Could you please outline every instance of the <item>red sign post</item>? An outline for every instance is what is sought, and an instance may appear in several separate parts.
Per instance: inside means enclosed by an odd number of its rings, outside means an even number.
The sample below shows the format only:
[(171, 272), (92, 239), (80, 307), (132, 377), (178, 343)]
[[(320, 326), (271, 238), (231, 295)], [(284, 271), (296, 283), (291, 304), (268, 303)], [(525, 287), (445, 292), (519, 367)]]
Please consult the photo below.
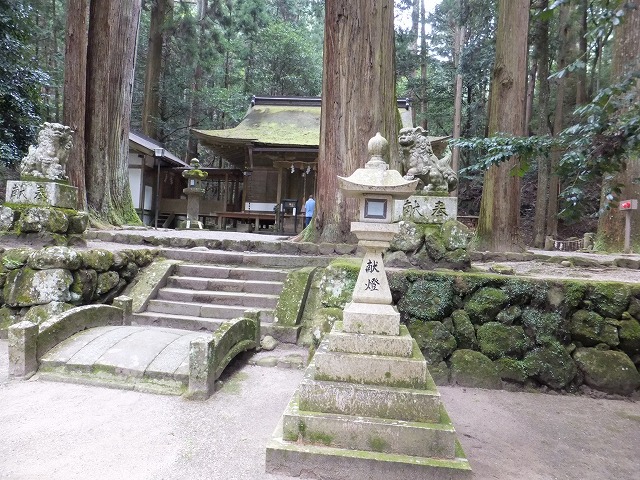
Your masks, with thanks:
[(638, 206), (638, 202), (637, 199), (631, 199), (627, 200), (623, 200), (619, 202), (619, 210), (625, 212), (625, 234), (624, 253), (631, 253), (630, 239), (631, 233), (631, 214), (633, 210), (637, 210)]

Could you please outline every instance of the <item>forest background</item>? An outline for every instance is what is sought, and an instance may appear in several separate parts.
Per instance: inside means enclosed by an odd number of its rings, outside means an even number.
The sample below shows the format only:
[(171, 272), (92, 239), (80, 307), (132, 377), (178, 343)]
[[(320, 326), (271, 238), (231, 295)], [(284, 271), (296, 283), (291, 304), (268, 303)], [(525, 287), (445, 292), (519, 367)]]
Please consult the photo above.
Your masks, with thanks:
[[(396, 96), (412, 98), (417, 123), (434, 136), (452, 135), (468, 139), (460, 143), (459, 214), (479, 214), (483, 173), (489, 166), (518, 154), (516, 174), (522, 175), (519, 205), (525, 244), (542, 246), (546, 234), (563, 238), (597, 230), (599, 220), (633, 179), (609, 180), (610, 175), (625, 168), (631, 152), (640, 144), (636, 77), (640, 29), (620, 30), (630, 16), (637, 22), (637, 3), (619, 0), (531, 0), (525, 30), (510, 35), (528, 38), (526, 91), (520, 92), (526, 107), (524, 137), (498, 135), (488, 138), (491, 84), (495, 69), (499, 0), (443, 0), (429, 13), (420, 0), (395, 0)], [(186, 160), (197, 156), (205, 166), (222, 166), (222, 161), (198, 146), (188, 129), (219, 129), (233, 127), (245, 116), (251, 95), (314, 96), (321, 94), (324, 20), (324, 0), (144, 0), (138, 25), (130, 127), (164, 143), (167, 148)], [(63, 122), (65, 55), (69, 0), (0, 0), (0, 46), (5, 53), (0, 59), (0, 156), (7, 176), (26, 151), (42, 121)], [(615, 73), (616, 39), (625, 36), (636, 48), (618, 63), (635, 66)]]

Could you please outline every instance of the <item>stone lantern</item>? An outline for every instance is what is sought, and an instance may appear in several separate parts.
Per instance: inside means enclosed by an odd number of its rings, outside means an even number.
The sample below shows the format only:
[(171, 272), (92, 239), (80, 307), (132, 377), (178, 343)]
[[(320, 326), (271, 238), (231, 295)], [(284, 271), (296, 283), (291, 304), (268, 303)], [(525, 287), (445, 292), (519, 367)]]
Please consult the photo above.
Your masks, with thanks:
[(383, 159), (388, 147), (387, 141), (378, 134), (368, 144), (370, 158), (365, 167), (357, 170), (348, 178), (338, 177), (340, 188), (347, 196), (357, 198), (360, 204), (360, 219), (350, 225), (365, 253), (351, 302), (343, 311), (343, 322), (337, 321), (319, 345), (303, 379), (287, 408), (266, 449), (266, 471), (298, 477), (309, 471), (324, 479), (366, 478), (370, 480), (387, 480), (391, 478), (408, 478), (419, 480), (470, 478), (471, 469), (457, 440), (455, 430), (448, 417), (419, 346), (404, 325), (400, 325), (400, 315), (394, 307), (382, 260), (382, 253), (389, 245), (399, 226), (391, 222), (394, 199), (407, 199), (414, 191), (419, 180), (404, 179), (398, 171), (390, 170)]
[(183, 193), (187, 196), (187, 220), (179, 223), (178, 229), (203, 229), (202, 222), (199, 221), (199, 213), (200, 199), (204, 196), (205, 190), (202, 186), (202, 180), (208, 176), (208, 173), (200, 170), (200, 163), (197, 158), (193, 158), (190, 163), (191, 169), (183, 171), (182, 176), (187, 179), (187, 188), (183, 189)]
[[(389, 246), (392, 239), (399, 231), (398, 223), (391, 223), (394, 201), (408, 198), (415, 190), (418, 180), (405, 180), (397, 170), (389, 170), (384, 158), (388, 151), (388, 143), (379, 133), (367, 143), (370, 157), (364, 168), (357, 169), (349, 178), (338, 177), (340, 188), (346, 196), (358, 199), (360, 206), (359, 221), (351, 223), (351, 231), (355, 234), (365, 251), (363, 262), (353, 294), (353, 300), (344, 310), (344, 330), (354, 333), (383, 334), (397, 335), (399, 331), (399, 315), (392, 305), (392, 299), (382, 260), (382, 254)], [(367, 317), (372, 310), (378, 314), (375, 321), (364, 321), (363, 316)]]

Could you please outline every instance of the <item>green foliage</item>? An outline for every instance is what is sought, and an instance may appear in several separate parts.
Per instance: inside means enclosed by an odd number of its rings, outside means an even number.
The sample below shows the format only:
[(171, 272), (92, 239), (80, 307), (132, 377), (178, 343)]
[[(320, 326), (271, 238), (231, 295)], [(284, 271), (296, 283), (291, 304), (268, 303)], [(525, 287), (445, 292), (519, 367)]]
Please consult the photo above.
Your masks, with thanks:
[(8, 164), (17, 162), (26, 152), (29, 145), (34, 139), (37, 126), (40, 122), (40, 110), (41, 106), (40, 91), (41, 85), (48, 77), (32, 64), (32, 53), (29, 48), (31, 36), (34, 27), (30, 24), (28, 2), (22, 1), (0, 2), (0, 81), (0, 150), (0, 161)]

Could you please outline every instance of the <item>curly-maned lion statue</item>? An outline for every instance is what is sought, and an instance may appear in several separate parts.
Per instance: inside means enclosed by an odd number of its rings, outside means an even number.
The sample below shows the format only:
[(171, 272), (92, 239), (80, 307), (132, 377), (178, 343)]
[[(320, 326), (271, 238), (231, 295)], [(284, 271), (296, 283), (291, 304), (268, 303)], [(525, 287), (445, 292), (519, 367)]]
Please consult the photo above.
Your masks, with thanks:
[(402, 157), (402, 162), (406, 173), (404, 178), (408, 180), (419, 178), (422, 182), (424, 192), (441, 192), (446, 193), (454, 190), (458, 182), (457, 176), (451, 167), (451, 152), (448, 148), (447, 154), (442, 159), (438, 159), (434, 153), (426, 133), (420, 126), (415, 128), (405, 128), (400, 131), (398, 139)]
[(51, 123), (45, 122), (42, 127), (38, 135), (38, 145), (35, 147), (30, 145), (28, 153), (21, 161), (20, 170), (21, 177), (32, 177), (49, 179), (54, 180), (66, 180), (66, 166), (72, 144), (72, 131), (70, 127), (55, 123)]

